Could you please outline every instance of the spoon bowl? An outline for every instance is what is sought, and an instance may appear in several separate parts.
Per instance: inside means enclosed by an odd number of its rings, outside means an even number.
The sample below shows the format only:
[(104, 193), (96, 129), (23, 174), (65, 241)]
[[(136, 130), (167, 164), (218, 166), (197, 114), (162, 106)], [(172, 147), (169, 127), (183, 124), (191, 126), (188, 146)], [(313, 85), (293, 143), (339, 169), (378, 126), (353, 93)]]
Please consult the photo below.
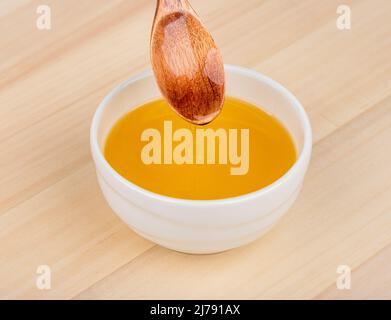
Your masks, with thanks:
[(187, 0), (158, 0), (156, 12), (151, 35), (151, 62), (157, 84), (162, 94), (177, 113), (188, 122), (199, 125), (204, 125), (210, 122), (218, 116), (223, 107), (225, 90), (225, 79), (223, 62), (219, 50), (211, 36), (198, 17)]

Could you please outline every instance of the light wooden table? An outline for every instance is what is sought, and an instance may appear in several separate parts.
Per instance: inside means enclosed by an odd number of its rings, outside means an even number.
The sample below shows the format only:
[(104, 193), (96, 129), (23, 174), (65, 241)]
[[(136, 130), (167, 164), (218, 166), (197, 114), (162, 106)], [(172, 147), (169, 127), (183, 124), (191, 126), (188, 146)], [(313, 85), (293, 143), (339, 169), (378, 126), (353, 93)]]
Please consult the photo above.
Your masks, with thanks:
[[(187, 298), (391, 298), (391, 0), (294, 0), (193, 0), (193, 4), (221, 47), (225, 62), (249, 67), (267, 74), (291, 89), (304, 105), (310, 116), (314, 133), (313, 157), (304, 188), (297, 202), (284, 219), (267, 235), (246, 247), (215, 255), (195, 256), (176, 253), (150, 243), (129, 230), (107, 206), (98, 188), (89, 149), (89, 125), (98, 103), (113, 86), (147, 67), (149, 63), (148, 51), (150, 27), (154, 12), (154, 0), (0, 0), (0, 298)], [(353, 29), (342, 31), (336, 27), (337, 6), (343, 3), (351, 5)], [(37, 7), (43, 2), (52, 9), (52, 30), (44, 31), (36, 29)], [(352, 269), (350, 290), (338, 290), (336, 286), (338, 265), (347, 265)], [(51, 290), (38, 290), (36, 286), (38, 265), (51, 266)]]

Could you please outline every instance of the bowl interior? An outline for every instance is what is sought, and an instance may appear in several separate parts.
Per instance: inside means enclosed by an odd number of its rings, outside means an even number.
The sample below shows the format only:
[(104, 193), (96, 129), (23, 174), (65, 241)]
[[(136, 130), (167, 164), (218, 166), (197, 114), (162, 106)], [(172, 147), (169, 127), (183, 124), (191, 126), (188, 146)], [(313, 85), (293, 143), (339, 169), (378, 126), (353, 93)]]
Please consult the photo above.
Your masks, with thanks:
[[(256, 106), (273, 115), (281, 121), (292, 136), (299, 157), (303, 150), (305, 137), (306, 123), (306, 116), (299, 103), (291, 93), (274, 81), (256, 72), (241, 68), (230, 66), (226, 66), (226, 94), (251, 103)], [(161, 97), (160, 93), (151, 71), (147, 71), (128, 80), (111, 92), (103, 101), (97, 113), (95, 121), (96, 123), (96, 137), (101, 153), (103, 150), (106, 138), (111, 128), (119, 118), (131, 110), (141, 105), (153, 100)]]

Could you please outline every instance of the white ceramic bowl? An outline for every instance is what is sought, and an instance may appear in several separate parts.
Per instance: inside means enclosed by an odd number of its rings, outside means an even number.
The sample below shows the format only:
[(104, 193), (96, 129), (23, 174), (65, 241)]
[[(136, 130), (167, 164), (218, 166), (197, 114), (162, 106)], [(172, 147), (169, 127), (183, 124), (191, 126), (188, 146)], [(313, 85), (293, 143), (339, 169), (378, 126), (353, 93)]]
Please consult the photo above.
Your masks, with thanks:
[(93, 119), (90, 138), (92, 154), (96, 167), (99, 184), (108, 203), (118, 216), (136, 232), (146, 238), (167, 248), (188, 253), (214, 253), (237, 247), (249, 243), (262, 235), (276, 223), (291, 206), (299, 193), (310, 160), (312, 143), (312, 134), (308, 117), (298, 100), (285, 88), (271, 79), (257, 72), (239, 67), (226, 65), (226, 94), (249, 102), (264, 109), (278, 118), (285, 126), (293, 137), (298, 154), (298, 159), (292, 168), (276, 182), (260, 190), (241, 196), (219, 200), (187, 200), (172, 198), (150, 192), (126, 180), (115, 171), (104, 158), (102, 151), (109, 130), (117, 120), (130, 110), (161, 96), (150, 70), (131, 78), (112, 90), (104, 99), (98, 108)]

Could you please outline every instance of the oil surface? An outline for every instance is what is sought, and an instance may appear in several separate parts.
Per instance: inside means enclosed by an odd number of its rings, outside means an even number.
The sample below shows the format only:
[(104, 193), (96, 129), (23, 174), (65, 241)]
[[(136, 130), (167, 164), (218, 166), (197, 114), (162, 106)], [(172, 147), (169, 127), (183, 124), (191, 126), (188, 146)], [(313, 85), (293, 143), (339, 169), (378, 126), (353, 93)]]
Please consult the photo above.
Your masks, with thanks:
[[(271, 184), (287, 172), (292, 166), (296, 160), (296, 151), (290, 134), (276, 118), (249, 103), (236, 99), (227, 97), (221, 114), (214, 122), (202, 127), (193, 125), (178, 117), (164, 100), (157, 100), (139, 107), (128, 113), (115, 124), (108, 135), (104, 151), (105, 158), (114, 169), (126, 179), (143, 188), (159, 194), (182, 199), (203, 200), (220, 199), (237, 196), (252, 192)], [(172, 131), (185, 128), (194, 133), (194, 149), (196, 142), (196, 129), (225, 129), (227, 133), (233, 129), (238, 129), (237, 143), (239, 156), (241, 152), (241, 141), (240, 130), (248, 129), (249, 134), (248, 171), (241, 175), (232, 175), (230, 169), (236, 166), (229, 162), (222, 164), (217, 161), (213, 164), (196, 164), (196, 154), (194, 150), (194, 164), (164, 163), (163, 158), (160, 164), (145, 164), (141, 157), (142, 151), (148, 143), (140, 138), (147, 128), (157, 129), (162, 135), (161, 144), (162, 159), (165, 151), (164, 138), (164, 121), (172, 121)], [(220, 151), (219, 147), (220, 139), (216, 139), (215, 152), (218, 161)], [(174, 149), (182, 142), (173, 140), (169, 150)], [(231, 150), (226, 150), (229, 155)]]

